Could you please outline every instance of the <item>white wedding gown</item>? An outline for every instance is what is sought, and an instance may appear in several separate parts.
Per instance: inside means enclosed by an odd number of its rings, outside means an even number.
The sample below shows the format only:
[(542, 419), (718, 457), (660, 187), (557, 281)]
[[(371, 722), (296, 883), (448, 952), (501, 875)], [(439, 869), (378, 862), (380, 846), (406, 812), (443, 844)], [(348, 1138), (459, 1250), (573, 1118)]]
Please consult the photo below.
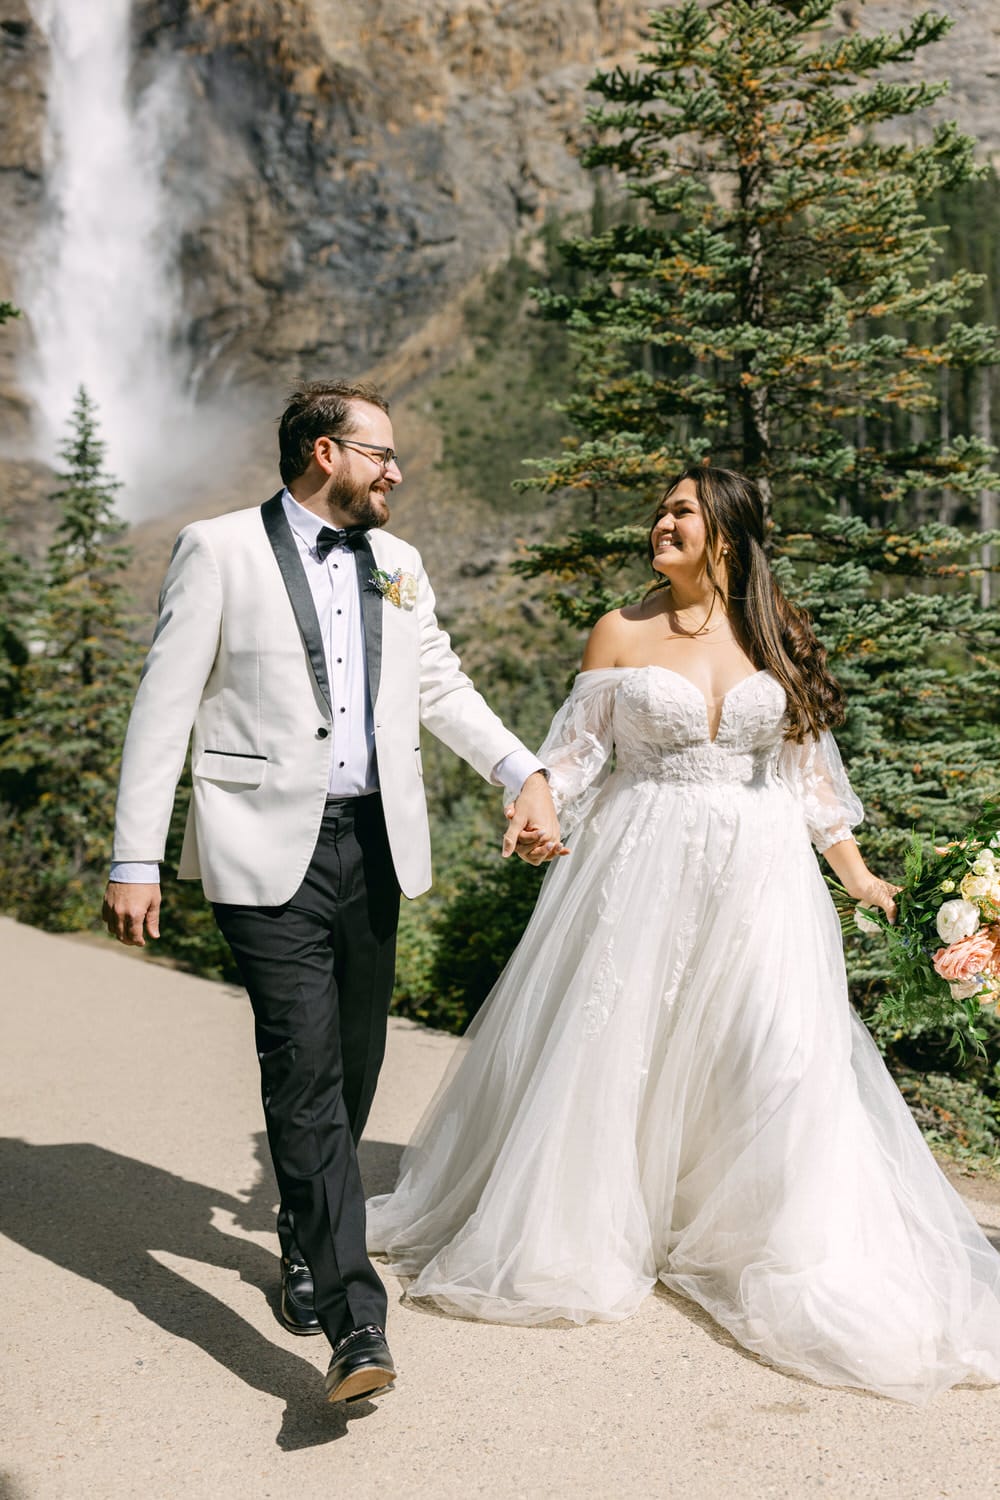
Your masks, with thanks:
[(744, 679), (727, 694), (714, 742), (703, 696), (688, 679), (664, 667), (581, 672), (542, 749), (573, 850), (549, 868), (531, 922), (402, 1160), (396, 1191), (369, 1202), (369, 1247), (413, 1280), (408, 1292), (465, 1316), (522, 1324), (623, 1318), (634, 1312), (657, 1281), (697, 1302), (747, 1348), (785, 1371), (919, 1403), (958, 1381), (1000, 1381), (1000, 1259), (937, 1167), (867, 1032), (849, 1007), (839, 923), (813, 851), (846, 836), (862, 815), (829, 734), (802, 747), (783, 740), (784, 690), (764, 671)]

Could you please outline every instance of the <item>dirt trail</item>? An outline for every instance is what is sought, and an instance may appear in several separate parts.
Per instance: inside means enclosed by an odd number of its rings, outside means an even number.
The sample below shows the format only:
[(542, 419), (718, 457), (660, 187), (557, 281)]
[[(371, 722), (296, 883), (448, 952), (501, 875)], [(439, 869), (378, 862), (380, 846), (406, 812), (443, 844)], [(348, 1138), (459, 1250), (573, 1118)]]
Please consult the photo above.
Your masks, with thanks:
[[(396, 1392), (345, 1417), (320, 1403), (324, 1342), (287, 1336), (274, 1319), (273, 1185), (262, 1163), (261, 1119), (246, 1002), (239, 992), (139, 961), (122, 950), (50, 936), (0, 919), (4, 1003), (0, 1052), (0, 1273), (4, 1286), (4, 1387), (0, 1409), (0, 1500), (288, 1500), (386, 1500), (638, 1497), (926, 1500), (1000, 1496), (1000, 1390), (956, 1389), (922, 1412), (864, 1395), (818, 1388), (763, 1367), (679, 1299), (655, 1295), (625, 1324), (523, 1330), (458, 1321), (398, 1305), (400, 1286), (390, 1280), (390, 1342), (401, 1373)], [(452, 1054), (454, 1039), (394, 1021), (387, 1062), (362, 1159), (373, 1192), (391, 1185), (400, 1149)], [(1000, 1191), (995, 1184), (957, 1182), (990, 1232), (1000, 1232)]]

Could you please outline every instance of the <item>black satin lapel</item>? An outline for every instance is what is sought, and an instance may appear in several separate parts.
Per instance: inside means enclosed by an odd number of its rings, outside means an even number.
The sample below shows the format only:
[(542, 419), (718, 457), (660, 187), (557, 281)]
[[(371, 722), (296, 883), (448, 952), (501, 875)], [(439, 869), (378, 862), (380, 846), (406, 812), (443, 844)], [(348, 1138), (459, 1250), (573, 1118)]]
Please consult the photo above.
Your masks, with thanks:
[(372, 582), (372, 575), (378, 568), (367, 536), (355, 549), (355, 558), (357, 569), (365, 637), (367, 670), (371, 705), (374, 710), (380, 682), (382, 643), (383, 598)]
[(262, 520), (292, 605), (318, 686), (332, 714), (332, 699), (327, 674), (320, 628), (312, 596), (293, 535), (287, 520), (279, 493), (261, 506)]

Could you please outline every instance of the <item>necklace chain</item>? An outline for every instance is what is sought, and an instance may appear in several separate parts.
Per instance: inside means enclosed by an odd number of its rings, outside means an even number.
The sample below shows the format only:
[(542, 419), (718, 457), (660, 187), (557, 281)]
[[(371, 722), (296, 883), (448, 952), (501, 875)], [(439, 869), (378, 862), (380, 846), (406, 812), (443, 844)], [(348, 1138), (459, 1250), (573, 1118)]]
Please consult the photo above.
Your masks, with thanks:
[(713, 633), (723, 628), (726, 623), (726, 620), (720, 620), (714, 625), (710, 626), (709, 622), (714, 611), (717, 595), (715, 595), (707, 613), (699, 627), (691, 629), (684, 626), (679, 617), (679, 612), (675, 610), (670, 611), (674, 619), (674, 628), (677, 634), (687, 638), (691, 638)]

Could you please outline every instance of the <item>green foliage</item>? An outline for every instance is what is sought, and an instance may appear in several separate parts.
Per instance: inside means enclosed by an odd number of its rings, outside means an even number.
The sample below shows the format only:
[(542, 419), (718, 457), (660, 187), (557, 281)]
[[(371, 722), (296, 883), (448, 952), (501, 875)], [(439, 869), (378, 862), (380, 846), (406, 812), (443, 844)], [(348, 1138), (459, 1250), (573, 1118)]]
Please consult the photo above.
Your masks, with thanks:
[[(907, 81), (900, 71), (951, 28), (946, 16), (918, 15), (896, 35), (838, 35), (825, 30), (833, 0), (782, 7), (759, 0), (684, 1), (655, 11), (639, 64), (598, 76), (588, 160), (604, 192), (632, 205), (597, 232), (567, 240), (562, 251), (578, 285), (540, 288), (541, 313), (567, 331), (574, 362), (572, 384), (561, 405), (576, 435), (520, 485), (574, 498), (577, 520), (518, 564), (525, 577), (548, 579), (556, 612), (579, 629), (643, 591), (648, 581), (643, 524), (665, 480), (706, 458), (756, 477), (774, 520), (771, 542), (775, 571), (789, 595), (809, 610), (847, 694), (849, 719), (837, 736), (866, 809), (864, 852), (879, 873), (898, 880), (910, 828), (961, 830), (996, 790), (1000, 753), (1000, 615), (994, 607), (997, 527), (990, 406), (992, 370), (1000, 355), (993, 300), (1000, 233), (1000, 190), (995, 175), (974, 162), (974, 143), (948, 124), (918, 145), (887, 139), (873, 126), (909, 117), (945, 92), (945, 84)], [(852, 932), (846, 939), (854, 999), (870, 1012), (885, 999), (890, 972), (886, 949)], [(927, 1070), (974, 1069), (951, 1052), (952, 1028), (909, 1007), (905, 1020)], [(872, 1019), (895, 1064), (907, 1041), (900, 1017), (879, 1008)]]
[[(790, 596), (809, 609), (847, 694), (850, 716), (839, 737), (867, 810), (865, 850), (887, 877), (897, 873), (910, 826), (962, 828), (994, 788), (1000, 757), (1000, 618), (985, 587), (998, 537), (988, 502), (998, 485), (986, 432), (956, 432), (948, 414), (931, 426), (945, 373), (981, 395), (999, 347), (997, 329), (960, 319), (972, 298), (986, 309), (983, 275), (968, 271), (934, 219), (960, 204), (968, 239), (980, 196), (996, 214), (996, 182), (973, 161), (973, 142), (948, 125), (922, 145), (885, 144), (869, 127), (911, 115), (945, 90), (942, 84), (887, 83), (885, 66), (911, 60), (949, 29), (946, 17), (919, 15), (896, 36), (830, 36), (816, 31), (833, 9), (821, 0), (792, 9), (745, 0), (721, 0), (711, 7), (689, 2), (656, 11), (640, 66), (598, 76), (589, 164), (615, 173), (635, 218), (565, 245), (564, 254), (583, 281), (575, 293), (546, 287), (538, 296), (543, 313), (567, 327), (576, 356), (573, 390), (564, 404), (578, 438), (526, 483), (548, 489), (570, 486), (589, 511), (566, 536), (533, 550), (521, 570), (554, 580), (554, 607), (578, 627), (641, 592), (646, 578), (640, 522), (658, 483), (703, 456), (755, 475), (774, 508), (774, 567)], [(856, 997), (864, 1004), (881, 992), (888, 970), (849, 941)], [(976, 241), (983, 273), (994, 269), (986, 242)]]
[(975, 1167), (996, 1170), (1000, 1165), (1000, 1091), (996, 1074), (985, 1080), (977, 1078), (961, 1078), (941, 1072), (920, 1073), (896, 1069), (895, 1079), (918, 1124), (932, 1146)]
[[(980, 981), (981, 992), (956, 1000), (947, 982), (940, 978), (933, 967), (933, 955), (944, 945), (935, 925), (941, 904), (962, 894), (962, 883), (982, 850), (992, 864), (993, 852), (1000, 843), (1000, 805), (989, 802), (965, 828), (953, 831), (957, 836), (943, 844), (914, 832), (903, 860), (903, 885), (897, 899), (897, 921), (891, 925), (880, 910), (859, 909), (882, 933), (889, 974), (870, 1019), (880, 1031), (892, 1034), (934, 1029), (946, 1034), (957, 1057), (964, 1060), (968, 1044), (981, 1051), (987, 1034), (983, 1027), (984, 1003), (995, 1006), (999, 994), (993, 983)], [(845, 933), (852, 930), (855, 905), (843, 889), (832, 882)], [(980, 928), (996, 921), (1000, 908), (992, 900), (976, 900), (980, 913)]]
[[(0, 542), (0, 838), (5, 852), (0, 872), (0, 909), (53, 932), (98, 928), (102, 894), (107, 879), (116, 789), (124, 736), (144, 652), (132, 633), (133, 620), (121, 576), (131, 557), (114, 506), (119, 484), (106, 473), (94, 406), (82, 388), (77, 396), (68, 437), (61, 450), (63, 467), (53, 499), (60, 514), (44, 570), (34, 573)], [(198, 883), (169, 881), (178, 859), (190, 784), (187, 778), (180, 789), (167, 847), (165, 919), (156, 952), (208, 977), (235, 981), (237, 973)]]
[(489, 863), (473, 869), (469, 881), (435, 923), (436, 948), (430, 974), (431, 989), (444, 1013), (471, 1019), (487, 997), (509, 957), (516, 940), (527, 924), (539, 892), (540, 872), (515, 858), (501, 863), (495, 856)]
[[(497, 512), (525, 517), (537, 508), (537, 502), (521, 499), (511, 490), (528, 454), (561, 443), (568, 430), (567, 420), (552, 408), (552, 396), (568, 379), (568, 346), (564, 331), (541, 322), (532, 312), (528, 292), (538, 270), (516, 253), (487, 277), (481, 293), (467, 301), (464, 326), (473, 351), (472, 357), (436, 382), (431, 408), (443, 414), (441, 471), (462, 477), (477, 499)], [(571, 284), (559, 261), (552, 232), (548, 230), (538, 246), (545, 256), (546, 274), (566, 285)]]
[[(901, 882), (911, 829), (947, 837), (969, 824), (996, 790), (1000, 745), (1000, 611), (983, 608), (968, 590), (969, 548), (978, 538), (935, 526), (908, 534), (870, 526), (856, 518), (830, 518), (816, 534), (782, 534), (780, 559), (789, 591), (809, 609), (847, 696), (848, 718), (837, 736), (867, 816), (859, 835), (868, 863), (887, 877)], [(889, 985), (892, 969), (886, 949), (848, 932), (846, 946), (854, 999), (864, 1010), (881, 1003)], [(940, 1065), (950, 1044), (950, 1033), (942, 1032)], [(916, 1012), (911, 1006), (906, 1024), (915, 1024)]]
[[(923, 453), (919, 444), (871, 442), (865, 427), (897, 410), (915, 414), (934, 404), (932, 378), (942, 365), (979, 365), (999, 358), (996, 331), (956, 319), (980, 280), (964, 268), (934, 279), (937, 237), (921, 209), (922, 201), (976, 178), (972, 141), (949, 124), (924, 145), (882, 144), (870, 131), (879, 122), (913, 114), (944, 92), (945, 84), (890, 84), (876, 75), (889, 64), (908, 62), (951, 27), (947, 17), (918, 16), (897, 36), (816, 38), (816, 29), (833, 11), (833, 0), (792, 11), (756, 0), (723, 0), (708, 8), (692, 0), (651, 14), (650, 43), (637, 68), (598, 75), (592, 86), (603, 102), (590, 115), (596, 138), (584, 160), (618, 174), (637, 209), (637, 220), (566, 244), (563, 253), (587, 284), (574, 296), (548, 286), (538, 294), (542, 311), (567, 326), (578, 356), (576, 384), (565, 406), (581, 436), (559, 459), (542, 461), (536, 486), (641, 490), (706, 455), (750, 472), (777, 499), (807, 485), (814, 502), (839, 503), (851, 490), (879, 503), (904, 498), (933, 478), (970, 494), (981, 489), (990, 448), (973, 440)], [(931, 343), (907, 336), (903, 326), (946, 316), (949, 332)]]
[(540, 872), (517, 859), (501, 861), (495, 848), (469, 855), (448, 895), (431, 902), (404, 903), (400, 921), (397, 987), (393, 1007), (396, 1013), (454, 1033), (463, 1031), (493, 987), (527, 923), (538, 894)]
[[(0, 725), (12, 720), (20, 705), (22, 689), (22, 672), (29, 658), (29, 623), (33, 604), (32, 574), (20, 557), (9, 548), (4, 533), (0, 529)], [(2, 777), (0, 777), (0, 799), (2, 799)]]
[[(442, 455), (435, 480), (435, 517), (454, 517), (455, 530), (480, 540), (481, 561), (471, 558), (451, 580), (431, 550), (427, 555), (439, 593), (439, 617), (451, 634), (464, 666), (501, 717), (529, 746), (539, 744), (579, 659), (582, 642), (576, 629), (552, 618), (539, 603), (540, 586), (524, 583), (496, 564), (520, 533), (545, 535), (561, 526), (564, 507), (559, 498), (517, 497), (509, 487), (526, 454), (563, 439), (566, 419), (551, 410), (551, 395), (567, 378), (566, 340), (561, 330), (533, 316), (528, 289), (541, 261), (566, 289), (574, 285), (553, 251), (555, 228), (546, 231), (525, 259), (518, 255), (496, 268), (465, 306), (465, 332), (470, 354), (430, 386), (425, 405), (441, 419)], [(425, 735), (422, 748), (434, 857), (434, 885), (418, 902), (403, 902), (397, 945), (396, 1013), (448, 1030), (462, 1030), (518, 940), (530, 905), (515, 893), (536, 887), (537, 874), (519, 861), (501, 865), (502, 796), (436, 740)], [(472, 926), (475, 893), (495, 880), (513, 882), (514, 896), (502, 895), (489, 918), (491, 937), (485, 947)], [(450, 970), (450, 945), (462, 950), (461, 964)]]
[(44, 575), (25, 600), (26, 575), (6, 572), (3, 609), (18, 647), (7, 655), (7, 712), (0, 726), (0, 791), (7, 858), (0, 882), (0, 903), (18, 917), (56, 931), (93, 925), (106, 872), (108, 832), (113, 817), (114, 789), (130, 701), (141, 657), (129, 631), (121, 574), (130, 554), (120, 540), (123, 528), (114, 513), (115, 482), (103, 470), (104, 445), (98, 439), (93, 405), (82, 389), (75, 404), (69, 437), (62, 449), (61, 487), (53, 496), (61, 512)]

